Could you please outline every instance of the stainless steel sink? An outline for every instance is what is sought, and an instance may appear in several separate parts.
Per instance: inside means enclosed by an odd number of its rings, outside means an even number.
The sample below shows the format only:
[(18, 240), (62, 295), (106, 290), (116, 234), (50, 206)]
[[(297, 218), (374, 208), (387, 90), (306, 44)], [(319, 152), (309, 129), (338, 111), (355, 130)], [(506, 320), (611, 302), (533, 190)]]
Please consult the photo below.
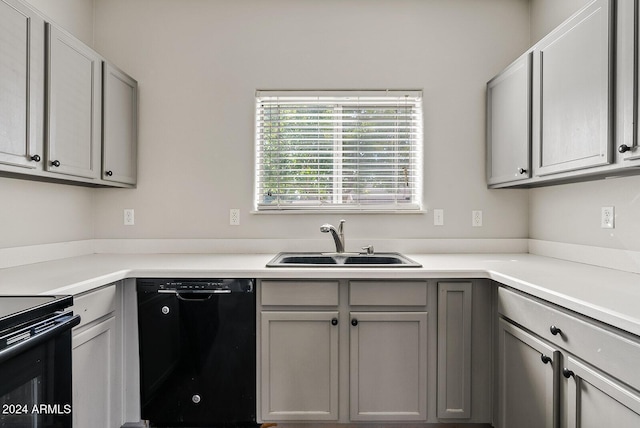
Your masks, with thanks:
[(266, 266), (269, 267), (367, 267), (371, 268), (421, 267), (421, 264), (414, 261), (399, 253), (382, 253), (370, 254), (348, 253), (288, 253), (284, 252), (276, 255)]

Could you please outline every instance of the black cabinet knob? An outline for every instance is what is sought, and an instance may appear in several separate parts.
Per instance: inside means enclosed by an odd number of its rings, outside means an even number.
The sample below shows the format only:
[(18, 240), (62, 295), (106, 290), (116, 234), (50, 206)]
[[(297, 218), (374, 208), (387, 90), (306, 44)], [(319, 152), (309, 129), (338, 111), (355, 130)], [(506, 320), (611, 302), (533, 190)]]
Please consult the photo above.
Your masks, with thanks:
[(552, 360), (549, 356), (542, 354), (541, 357), (541, 361), (545, 364), (547, 364), (552, 362)]
[(551, 327), (550, 325), (550, 330), (551, 334), (555, 336), (562, 333), (562, 330), (554, 325), (552, 325)]
[(41, 161), (41, 157), (40, 156), (36, 154), (36, 155), (31, 156), (30, 159), (31, 160), (35, 162), (39, 162)]
[(631, 150), (633, 149), (631, 147), (626, 145), (627, 144), (623, 144), (618, 147), (618, 152), (620, 153), (624, 153)]
[(519, 174), (523, 175), (523, 174), (527, 173), (527, 169), (523, 168), (519, 168), (518, 170)]
[(51, 165), (55, 167), (59, 167), (61, 164), (59, 160), (55, 160), (51, 162)]
[(571, 377), (575, 377), (575, 373), (567, 368), (563, 368), (563, 369), (562, 373), (564, 377), (568, 379)]
[(351, 325), (353, 326), (357, 326), (358, 324), (358, 320), (354, 318), (354, 319), (351, 320)]
[(111, 177), (113, 174), (114, 173), (110, 170), (108, 171), (107, 172), (106, 170), (105, 175)]
[(338, 320), (337, 318), (334, 318), (331, 320), (331, 324), (334, 326), (338, 325)]

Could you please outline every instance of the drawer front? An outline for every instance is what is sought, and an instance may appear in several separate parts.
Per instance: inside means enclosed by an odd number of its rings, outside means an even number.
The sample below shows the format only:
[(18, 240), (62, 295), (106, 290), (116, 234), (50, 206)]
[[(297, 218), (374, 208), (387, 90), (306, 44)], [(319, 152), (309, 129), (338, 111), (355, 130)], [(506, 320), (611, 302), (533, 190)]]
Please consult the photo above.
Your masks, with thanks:
[(400, 281), (351, 281), (349, 284), (349, 301), (350, 305), (369, 306), (427, 306), (427, 283), (423, 281), (414, 281), (410, 282)]
[(90, 292), (84, 295), (74, 296), (74, 303), (72, 308), (75, 315), (81, 315), (81, 322), (76, 328), (86, 325), (106, 315), (115, 311), (116, 305), (116, 285), (111, 285), (95, 291)]
[[(530, 330), (536, 334), (614, 377), (619, 379), (635, 388), (640, 390), (640, 373), (637, 369), (637, 365), (640, 360), (640, 338), (636, 339), (632, 336), (622, 332), (618, 333), (613, 328), (609, 329), (560, 311), (549, 306), (503, 288), (498, 289), (498, 311), (504, 316)], [(554, 336), (552, 332), (552, 326), (559, 329)]]
[(339, 299), (339, 285), (338, 281), (263, 281), (260, 283), (261, 289), (261, 304), (264, 306), (337, 306)]

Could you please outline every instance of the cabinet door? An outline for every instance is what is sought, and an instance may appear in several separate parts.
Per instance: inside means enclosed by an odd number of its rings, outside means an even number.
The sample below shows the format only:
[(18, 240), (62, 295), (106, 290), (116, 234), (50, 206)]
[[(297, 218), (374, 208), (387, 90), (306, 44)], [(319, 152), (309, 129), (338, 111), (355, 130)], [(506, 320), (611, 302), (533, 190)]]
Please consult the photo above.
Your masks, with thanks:
[(566, 358), (563, 381), (564, 390), (566, 391), (563, 408), (565, 422), (563, 426), (567, 428), (633, 427), (640, 427), (640, 396), (596, 371), (568, 356)]
[(488, 185), (522, 180), (530, 177), (531, 129), (531, 82), (532, 52), (527, 52), (487, 84), (487, 175)]
[(44, 21), (33, 11), (23, 4), (13, 0), (0, 0), (0, 163), (27, 168), (36, 168), (43, 155), (42, 130), (44, 75)]
[(533, 143), (536, 150), (536, 175), (544, 175), (609, 164), (612, 160), (612, 138), (613, 128), (612, 111), (613, 77), (612, 68), (613, 60), (612, 11), (611, 0), (596, 0), (540, 42), (534, 50), (534, 133)]
[(338, 312), (274, 312), (262, 311), (261, 316), (261, 395), (262, 417), (263, 421), (286, 420), (338, 420)]
[(351, 312), (350, 339), (350, 416), (352, 420), (373, 420), (377, 421), (392, 420), (407, 420), (424, 421), (427, 417), (427, 312), (387, 312), (383, 313), (365, 312)]
[(137, 82), (126, 74), (107, 62), (104, 62), (103, 83), (103, 144), (102, 171), (104, 180), (130, 184), (136, 184), (137, 158)]
[(557, 382), (557, 370), (560, 365), (560, 353), (534, 337), (501, 319), (498, 326), (498, 407), (497, 428), (538, 428), (542, 427), (553, 428), (558, 427)]
[(48, 113), (47, 141), (48, 157), (46, 165), (47, 170), (52, 172), (88, 178), (98, 178), (100, 163), (101, 111), (101, 58), (92, 50), (73, 37), (47, 23), (48, 35)]
[(72, 410), (73, 414), (73, 426), (80, 428), (90, 427), (101, 428), (110, 428), (121, 427), (119, 398), (121, 393), (116, 364), (117, 353), (116, 339), (117, 335), (115, 318), (111, 317), (90, 328), (74, 335), (72, 341), (72, 358), (73, 394)]
[(471, 417), (471, 356), (472, 286), (471, 282), (463, 283), (438, 283), (438, 406), (438, 418), (442, 419), (449, 418), (459, 419)]

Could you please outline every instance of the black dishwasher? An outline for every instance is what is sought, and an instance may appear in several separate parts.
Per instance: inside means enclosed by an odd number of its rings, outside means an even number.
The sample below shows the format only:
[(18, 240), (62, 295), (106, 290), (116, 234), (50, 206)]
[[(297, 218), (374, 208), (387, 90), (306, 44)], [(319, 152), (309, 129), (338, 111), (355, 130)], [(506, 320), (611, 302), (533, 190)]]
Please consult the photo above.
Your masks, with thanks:
[(141, 415), (152, 427), (256, 427), (256, 333), (254, 279), (182, 279), (142, 278), (137, 280), (138, 315), (140, 362)]

